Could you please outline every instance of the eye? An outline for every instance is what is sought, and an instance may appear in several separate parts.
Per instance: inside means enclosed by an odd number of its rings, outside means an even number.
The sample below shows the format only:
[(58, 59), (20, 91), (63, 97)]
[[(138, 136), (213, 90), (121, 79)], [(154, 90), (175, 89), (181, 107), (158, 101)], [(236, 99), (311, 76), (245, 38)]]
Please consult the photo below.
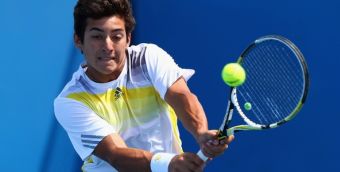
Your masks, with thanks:
[(120, 41), (123, 37), (123, 35), (121, 34), (115, 34), (111, 36), (112, 41), (116, 42)]
[(91, 38), (97, 40), (101, 40), (103, 38), (102, 35), (96, 34), (94, 35), (92, 35)]

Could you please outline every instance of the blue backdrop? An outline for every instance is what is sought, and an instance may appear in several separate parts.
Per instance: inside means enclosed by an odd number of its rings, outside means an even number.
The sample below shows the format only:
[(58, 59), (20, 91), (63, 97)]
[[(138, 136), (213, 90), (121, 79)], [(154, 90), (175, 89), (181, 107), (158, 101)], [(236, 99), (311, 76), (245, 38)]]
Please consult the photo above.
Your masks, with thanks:
[[(156, 43), (174, 57), (175, 61), (182, 67), (195, 69), (196, 73), (189, 83), (190, 88), (200, 99), (209, 120), (209, 128), (218, 128), (224, 114), (228, 89), (220, 78), (220, 72), (224, 64), (234, 61), (249, 43), (260, 36), (271, 34), (279, 34), (292, 40), (303, 52), (308, 63), (311, 77), (310, 93), (306, 104), (295, 120), (281, 128), (263, 132), (246, 132), (238, 134), (227, 152), (207, 165), (206, 171), (232, 171), (236, 172), (251, 171), (313, 171), (339, 171), (340, 139), (336, 125), (340, 119), (337, 98), (340, 96), (338, 70), (340, 59), (336, 52), (340, 45), (340, 2), (335, 0), (286, 0), (282, 1), (260, 0), (256, 1), (248, 0), (233, 1), (219, 0), (183, 0), (133, 0), (137, 26), (132, 39), (135, 44), (143, 42)], [(80, 171), (81, 162), (71, 146), (67, 136), (57, 123), (53, 115), (53, 100), (79, 64), (82, 59), (72, 42), (73, 22), (72, 13), (76, 0), (66, 1), (51, 0), (47, 2), (42, 0), (24, 1), (23, 2), (4, 0), (0, 4), (0, 15), (2, 20), (0, 30), (3, 35), (1, 43), (1, 65), (2, 83), (0, 87), (2, 113), (0, 131), (2, 148), (0, 161), (1, 171), (62, 171), (67, 172)], [(184, 150), (195, 152), (199, 149), (194, 140), (182, 127), (181, 134)]]

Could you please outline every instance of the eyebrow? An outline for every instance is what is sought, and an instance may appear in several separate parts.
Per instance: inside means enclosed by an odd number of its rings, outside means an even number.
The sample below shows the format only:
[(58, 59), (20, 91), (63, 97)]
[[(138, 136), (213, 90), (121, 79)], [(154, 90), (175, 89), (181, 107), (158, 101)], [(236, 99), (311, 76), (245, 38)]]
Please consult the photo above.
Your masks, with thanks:
[(89, 31), (96, 31), (103, 32), (105, 31), (101, 29), (96, 27), (91, 28)]
[[(89, 31), (95, 31), (104, 32), (104, 30), (96, 27), (91, 28)], [(117, 29), (115, 29), (111, 32), (119, 32), (124, 30), (120, 28), (119, 28)]]

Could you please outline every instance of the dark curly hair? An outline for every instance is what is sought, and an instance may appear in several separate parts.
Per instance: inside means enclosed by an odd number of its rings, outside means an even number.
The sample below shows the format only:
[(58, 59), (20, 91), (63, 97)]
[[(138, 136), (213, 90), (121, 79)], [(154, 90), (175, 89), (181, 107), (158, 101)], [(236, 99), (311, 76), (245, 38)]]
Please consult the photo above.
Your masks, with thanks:
[(94, 19), (98, 19), (102, 18), (116, 15), (122, 18), (125, 22), (125, 29), (127, 34), (131, 33), (135, 26), (135, 20), (132, 13), (132, 9), (131, 5), (130, 0), (79, 0), (74, 8), (74, 32), (80, 39), (82, 43), (84, 41), (84, 37), (85, 29), (87, 25), (87, 19), (89, 18)]

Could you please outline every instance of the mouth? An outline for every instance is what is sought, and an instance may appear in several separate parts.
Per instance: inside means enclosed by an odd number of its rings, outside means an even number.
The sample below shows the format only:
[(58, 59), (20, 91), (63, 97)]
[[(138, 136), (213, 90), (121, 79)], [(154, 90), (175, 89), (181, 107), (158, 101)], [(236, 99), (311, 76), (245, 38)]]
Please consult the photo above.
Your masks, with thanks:
[(106, 61), (113, 60), (116, 58), (112, 57), (98, 57), (97, 59), (101, 61)]

